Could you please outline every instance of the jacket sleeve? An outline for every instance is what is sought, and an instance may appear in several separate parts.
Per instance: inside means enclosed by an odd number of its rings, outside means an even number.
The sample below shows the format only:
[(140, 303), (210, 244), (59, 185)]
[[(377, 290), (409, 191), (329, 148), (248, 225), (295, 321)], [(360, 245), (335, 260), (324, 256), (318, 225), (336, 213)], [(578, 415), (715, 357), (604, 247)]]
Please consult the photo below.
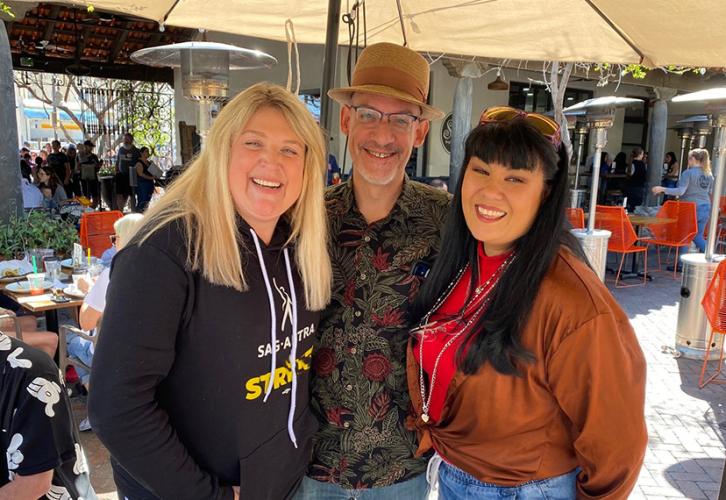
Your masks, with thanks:
[(118, 253), (114, 261), (100, 333), (92, 367), (92, 387), (89, 400), (89, 415), (93, 429), (110, 453), (131, 476), (161, 499), (232, 499), (232, 488), (220, 486), (218, 479), (198, 466), (176, 434), (166, 411), (159, 407), (155, 392), (174, 364), (176, 336), (182, 326), (190, 279), (182, 266), (164, 251), (148, 241), (140, 246), (128, 247)]
[(647, 432), (644, 415), (645, 385), (645, 361), (634, 332), (627, 319), (618, 322), (612, 313), (601, 313), (569, 335), (549, 358), (548, 375), (550, 386), (562, 410), (572, 423), (573, 443), (581, 471), (578, 476), (577, 498), (625, 499), (636, 483), (647, 446)]
[(680, 197), (684, 194), (689, 184), (690, 175), (687, 170), (681, 176), (678, 183), (678, 186), (674, 188), (665, 188), (664, 193), (669, 196), (676, 196)]

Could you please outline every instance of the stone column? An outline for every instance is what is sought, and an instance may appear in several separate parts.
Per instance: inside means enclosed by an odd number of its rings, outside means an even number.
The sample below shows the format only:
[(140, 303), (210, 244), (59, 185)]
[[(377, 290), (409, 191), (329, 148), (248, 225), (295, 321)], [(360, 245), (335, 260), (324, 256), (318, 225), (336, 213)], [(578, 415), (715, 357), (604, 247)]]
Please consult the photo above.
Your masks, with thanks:
[(471, 128), (472, 111), (473, 79), (478, 78), (483, 74), (483, 67), (478, 63), (466, 62), (446, 59), (443, 63), (450, 75), (458, 79), (456, 87), (452, 109), (452, 129), (450, 163), (450, 170), (448, 186), (450, 192), (454, 191), (457, 182), (463, 165), (464, 155), (464, 145), (465, 139)]
[(668, 118), (668, 112), (667, 101), (676, 95), (676, 89), (657, 87), (653, 89), (656, 95), (656, 99), (653, 104), (653, 109), (649, 132), (648, 171), (648, 177), (646, 187), (646, 205), (656, 205), (658, 197), (653, 195), (649, 189), (653, 186), (660, 185), (662, 179)]
[(15, 96), (14, 90), (12, 62), (9, 43), (4, 21), (0, 20), (0, 175), (0, 223), (7, 223), (12, 216), (20, 217), (24, 215), (22, 195), (20, 183), (20, 175)]

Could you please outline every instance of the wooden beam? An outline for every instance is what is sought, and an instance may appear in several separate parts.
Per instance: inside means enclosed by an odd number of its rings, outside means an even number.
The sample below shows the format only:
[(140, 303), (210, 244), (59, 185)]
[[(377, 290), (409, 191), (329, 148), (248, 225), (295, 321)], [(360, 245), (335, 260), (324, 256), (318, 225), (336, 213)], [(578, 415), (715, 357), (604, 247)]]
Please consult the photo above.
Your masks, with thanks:
[(61, 7), (60, 5), (53, 5), (51, 9), (51, 14), (47, 21), (46, 28), (43, 35), (43, 40), (52, 41), (51, 37), (52, 37)]
[(123, 46), (128, 38), (129, 32), (127, 31), (122, 31), (117, 37), (109, 53), (107, 61), (108, 64), (112, 64), (116, 59)]
[[(174, 80), (173, 70), (169, 68), (161, 68), (132, 64), (109, 64), (101, 62), (95, 62), (81, 61), (84, 65), (89, 67), (91, 71), (88, 76), (103, 78), (120, 79), (136, 81), (146, 81), (173, 84)], [(20, 54), (12, 54), (13, 68), (19, 70), (49, 73), (59, 73), (64, 74), (67, 67), (75, 62), (71, 59), (54, 59), (35, 56), (31, 58), (34, 64), (32, 67), (20, 66)]]

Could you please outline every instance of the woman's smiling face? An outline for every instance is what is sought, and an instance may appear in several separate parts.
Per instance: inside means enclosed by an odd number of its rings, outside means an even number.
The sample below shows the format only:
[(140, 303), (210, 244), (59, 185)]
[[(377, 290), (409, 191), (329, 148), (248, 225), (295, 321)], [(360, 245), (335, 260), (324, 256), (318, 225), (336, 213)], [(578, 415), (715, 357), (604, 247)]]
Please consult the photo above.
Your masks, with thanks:
[(542, 167), (533, 170), (521, 169), (513, 169), (497, 163), (487, 163), (476, 157), (471, 157), (465, 171), (462, 187), (462, 209), (469, 230), (477, 240), (482, 241), (487, 255), (496, 255), (509, 251), (517, 240), (527, 233), (536, 218), (546, 191), (546, 184)]

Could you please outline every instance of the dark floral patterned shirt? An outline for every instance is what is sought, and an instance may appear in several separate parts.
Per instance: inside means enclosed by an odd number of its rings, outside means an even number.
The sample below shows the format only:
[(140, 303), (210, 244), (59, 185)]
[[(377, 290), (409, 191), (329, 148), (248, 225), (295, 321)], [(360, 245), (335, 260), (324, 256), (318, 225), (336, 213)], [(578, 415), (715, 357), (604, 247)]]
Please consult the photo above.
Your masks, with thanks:
[(426, 459), (413, 457), (417, 448), (416, 435), (405, 428), (405, 420), (410, 412), (410, 400), (407, 390), (405, 357), (410, 325), (408, 307), (421, 285), (420, 271), (430, 265), (438, 252), (441, 227), (449, 207), (449, 194), (406, 179), (401, 195), (388, 217), (369, 225), (356, 207), (351, 183), (347, 182), (328, 190), (326, 196), (331, 242), (330, 250), (334, 277), (332, 301), (320, 319), (320, 346), (314, 358), (313, 389), (313, 406), (322, 426), (316, 436), (309, 476), (315, 480), (335, 483), (347, 489), (383, 487), (408, 480), (426, 471)]

